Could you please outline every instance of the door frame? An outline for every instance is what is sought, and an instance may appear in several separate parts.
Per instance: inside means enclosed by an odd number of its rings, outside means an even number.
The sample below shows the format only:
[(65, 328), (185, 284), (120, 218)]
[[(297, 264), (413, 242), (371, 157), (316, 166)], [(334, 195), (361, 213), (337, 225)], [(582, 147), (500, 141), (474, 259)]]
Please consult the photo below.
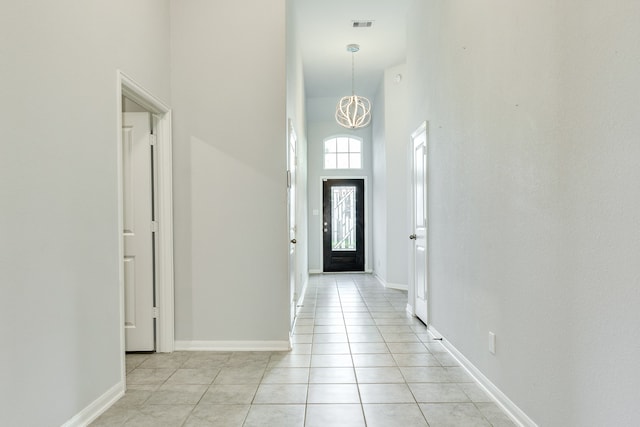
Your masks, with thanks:
[[(297, 262), (297, 249), (296, 244), (292, 243), (291, 229), (293, 224), (294, 232), (293, 239), (298, 240), (297, 227), (298, 212), (297, 197), (297, 168), (298, 146), (298, 139), (294, 127), (292, 119), (288, 119), (287, 156), (287, 221), (288, 225), (287, 230), (287, 239), (289, 242), (289, 250), (287, 254), (288, 260), (288, 265), (290, 296), (290, 342), (297, 315), (297, 308), (298, 298), (296, 298), (297, 280), (298, 267)], [(294, 159), (290, 158), (291, 152), (290, 145), (294, 145)], [(291, 194), (293, 190), (293, 216), (291, 203), (292, 205)], [(293, 260), (291, 256), (292, 245), (293, 245)], [(291, 169), (293, 159), (293, 172)]]
[(124, 242), (121, 231), (123, 227), (123, 209), (124, 205), (122, 183), (122, 97), (125, 96), (150, 112), (153, 118), (154, 132), (156, 136), (157, 186), (155, 190), (156, 218), (158, 225), (155, 268), (156, 278), (155, 288), (158, 316), (156, 320), (156, 352), (173, 352), (175, 343), (174, 334), (174, 279), (172, 173), (172, 111), (166, 104), (120, 70), (117, 70), (116, 98), (117, 102), (117, 148), (118, 198), (119, 276), (122, 371), (123, 380), (126, 372), (125, 363), (124, 297)]
[[(429, 258), (429, 234), (430, 230), (429, 223), (429, 202), (428, 177), (429, 169), (428, 165), (429, 159), (428, 152), (429, 146), (428, 121), (423, 121), (411, 134), (409, 141), (410, 150), (409, 167), (411, 179), (409, 184), (410, 188), (409, 206), (411, 226), (412, 230), (415, 225), (415, 212), (414, 177), (415, 179), (414, 163), (415, 139), (424, 132), (426, 135), (425, 149), (427, 150), (427, 160), (425, 168), (425, 175), (426, 179), (425, 186), (426, 195), (425, 206), (426, 236), (425, 234), (426, 246), (426, 276), (425, 274), (426, 281), (425, 294), (427, 301), (425, 324), (429, 324), (430, 320), (429, 299), (430, 267)], [(416, 301), (415, 264), (415, 251), (412, 249), (409, 261), (409, 268), (408, 305), (410, 305), (406, 310), (416, 317)]]
[[(365, 250), (368, 240), (365, 233), (365, 219), (364, 215), (366, 211), (366, 193), (364, 189), (364, 180), (357, 178), (342, 179), (330, 178), (323, 182), (323, 204), (322, 208), (323, 224), (323, 232), (322, 236), (323, 242), (323, 273), (334, 273), (365, 272)], [(353, 213), (355, 220), (354, 228), (356, 245), (355, 250), (346, 252), (333, 250), (333, 219), (334, 215), (333, 208), (333, 201), (332, 188), (336, 187), (351, 186), (355, 189), (354, 195), (355, 211)], [(348, 262), (349, 266), (345, 265), (338, 266), (334, 264), (334, 260), (341, 259), (346, 262), (345, 258), (352, 258), (352, 262)], [(331, 232), (326, 232), (328, 228)]]
[[(370, 200), (368, 180), (368, 176), (358, 175), (321, 175), (319, 182), (320, 187), (319, 204), (322, 208), (324, 202), (323, 197), (323, 181), (331, 179), (362, 179), (364, 182), (364, 190), (365, 194), (364, 203), (364, 208), (365, 212), (364, 219), (365, 222), (364, 227), (365, 240), (364, 257), (365, 259), (364, 272), (359, 272), (360, 274), (365, 273), (372, 273), (371, 269), (369, 265), (369, 255), (371, 251), (370, 216)], [(341, 273), (324, 272), (324, 243), (323, 234), (321, 231), (319, 240), (320, 262), (320, 268), (321, 274), (339, 274)], [(323, 230), (323, 215), (319, 215), (319, 219), (317, 223), (319, 230)], [(344, 272), (341, 274), (350, 274)]]

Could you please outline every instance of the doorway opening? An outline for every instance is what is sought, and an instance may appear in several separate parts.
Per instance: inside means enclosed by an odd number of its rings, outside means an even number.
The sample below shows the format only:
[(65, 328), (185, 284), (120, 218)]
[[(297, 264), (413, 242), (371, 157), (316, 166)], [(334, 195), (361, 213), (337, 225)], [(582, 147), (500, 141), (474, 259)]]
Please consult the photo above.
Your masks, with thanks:
[(364, 207), (364, 179), (324, 179), (323, 184), (323, 272), (360, 272), (365, 270), (365, 227), (364, 220), (365, 216)]
[(152, 114), (128, 98), (123, 97), (122, 128), (122, 169), (123, 223), (122, 236), (124, 243), (124, 258), (125, 348), (126, 352), (143, 352), (156, 351), (156, 329), (155, 320), (156, 294), (155, 290), (156, 280), (155, 269), (156, 265), (157, 233), (155, 229), (157, 212), (155, 205), (155, 194), (157, 165), (155, 147), (154, 120)]
[[(131, 237), (132, 217), (124, 211), (127, 205), (131, 205), (133, 184), (130, 180), (136, 180), (136, 175), (132, 173), (130, 159), (125, 156), (125, 143), (129, 144), (128, 149), (132, 149), (133, 139), (127, 140), (124, 129), (144, 128), (147, 121), (150, 135), (148, 139), (149, 157), (145, 160), (150, 172), (141, 172), (141, 176), (147, 176), (149, 181), (149, 234), (141, 233), (141, 245), (150, 249), (151, 263), (144, 261), (152, 269), (145, 274), (152, 277), (150, 304), (150, 310), (142, 315), (151, 317), (153, 346), (152, 351), (161, 352), (172, 352), (174, 348), (174, 293), (173, 248), (172, 187), (172, 162), (171, 111), (168, 106), (124, 73), (117, 71), (117, 114), (118, 190), (118, 202), (120, 255), (119, 272), (120, 299), (122, 372), (123, 382), (125, 374), (125, 354), (127, 344), (125, 323), (130, 323), (135, 304), (132, 300), (137, 298), (134, 287), (126, 287), (127, 280), (135, 278), (135, 273), (127, 263), (131, 261), (127, 238)], [(131, 122), (133, 115), (139, 115), (136, 123)], [(142, 153), (141, 159), (147, 155)], [(125, 118), (125, 113), (130, 116)]]
[(412, 208), (411, 213), (413, 233), (409, 237), (413, 243), (411, 253), (411, 264), (410, 279), (414, 297), (414, 313), (423, 323), (428, 324), (428, 277), (429, 273), (428, 252), (428, 130), (427, 123), (423, 122), (414, 132), (411, 136), (412, 178)]

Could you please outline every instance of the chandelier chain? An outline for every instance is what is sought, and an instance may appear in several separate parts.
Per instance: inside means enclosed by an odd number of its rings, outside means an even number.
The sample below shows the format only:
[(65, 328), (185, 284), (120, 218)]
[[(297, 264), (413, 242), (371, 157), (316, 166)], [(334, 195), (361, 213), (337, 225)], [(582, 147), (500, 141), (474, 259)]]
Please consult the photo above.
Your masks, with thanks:
[(355, 95), (355, 52), (351, 52), (352, 54), (352, 95)]

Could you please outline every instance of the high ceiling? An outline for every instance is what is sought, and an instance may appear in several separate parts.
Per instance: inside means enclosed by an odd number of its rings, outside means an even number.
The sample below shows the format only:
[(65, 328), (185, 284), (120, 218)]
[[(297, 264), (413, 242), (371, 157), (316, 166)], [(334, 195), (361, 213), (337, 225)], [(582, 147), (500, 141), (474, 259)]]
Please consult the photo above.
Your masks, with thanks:
[[(346, 49), (347, 44), (356, 43), (360, 45), (360, 52), (355, 54), (355, 89), (358, 94), (373, 98), (377, 90), (384, 69), (404, 62), (406, 48), (406, 12), (412, 0), (293, 0), (296, 8), (295, 16), (298, 40), (301, 51), (304, 68), (307, 98), (328, 97), (340, 97), (351, 93), (351, 54)], [(353, 28), (352, 21), (374, 21), (371, 28)]]

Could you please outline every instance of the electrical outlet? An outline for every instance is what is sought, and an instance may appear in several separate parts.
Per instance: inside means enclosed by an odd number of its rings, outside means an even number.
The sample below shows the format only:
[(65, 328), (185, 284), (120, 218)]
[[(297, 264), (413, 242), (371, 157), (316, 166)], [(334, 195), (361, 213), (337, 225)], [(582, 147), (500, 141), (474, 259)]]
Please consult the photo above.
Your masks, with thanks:
[(489, 351), (491, 354), (495, 354), (496, 350), (496, 338), (494, 333), (493, 332), (489, 332)]

